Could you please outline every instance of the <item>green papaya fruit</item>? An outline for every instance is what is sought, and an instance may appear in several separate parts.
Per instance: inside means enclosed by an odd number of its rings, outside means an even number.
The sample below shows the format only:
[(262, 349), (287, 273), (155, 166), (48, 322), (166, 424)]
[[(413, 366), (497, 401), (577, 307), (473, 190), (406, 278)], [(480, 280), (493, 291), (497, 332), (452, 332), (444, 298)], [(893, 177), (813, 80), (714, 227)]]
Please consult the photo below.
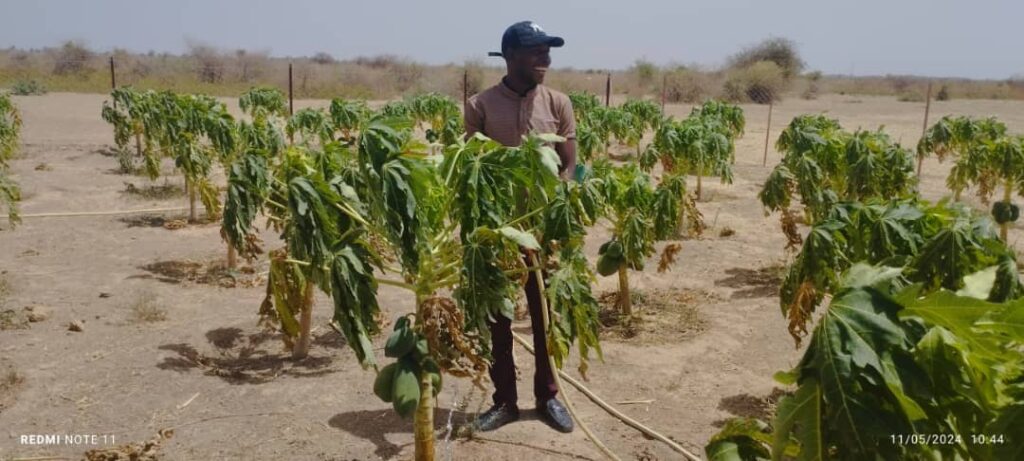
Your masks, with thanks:
[(438, 395), (443, 384), (442, 376), (440, 368), (434, 360), (428, 357), (423, 363), (422, 370), (430, 375), (433, 394), (434, 396)]
[(395, 374), (397, 370), (397, 363), (393, 363), (386, 366), (379, 371), (374, 382), (374, 393), (385, 402), (391, 402), (393, 397), (393, 385)]
[(429, 356), (429, 349), (427, 341), (424, 337), (416, 341), (414, 354), (417, 359), (422, 359)]
[(597, 261), (597, 270), (600, 275), (605, 276), (609, 276), (615, 274), (619, 269), (622, 263), (621, 258), (615, 258), (606, 253), (600, 256)]
[(608, 241), (604, 243), (599, 247), (599, 255), (606, 253), (607, 249), (612, 242), (613, 241)]
[(1011, 203), (1010, 206), (1010, 221), (1012, 222), (1016, 222), (1020, 216), (1020, 208), (1016, 205)]
[(622, 259), (623, 255), (623, 248), (622, 244), (617, 240), (613, 240), (610, 244), (607, 250), (606, 254), (616, 259)]
[(402, 359), (397, 364), (397, 370), (393, 381), (392, 398), (393, 407), (398, 414), (403, 417), (407, 417), (413, 413), (417, 407), (420, 396), (420, 391), (418, 379), (415, 366), (408, 360)]
[(416, 339), (415, 334), (411, 328), (405, 328), (394, 331), (388, 338), (385, 345), (385, 357), (400, 358), (411, 352), (416, 345)]
[(1011, 216), (1012, 218), (1011, 204), (1003, 201), (997, 201), (993, 203), (991, 212), (997, 224), (1003, 224), (1012, 221)]

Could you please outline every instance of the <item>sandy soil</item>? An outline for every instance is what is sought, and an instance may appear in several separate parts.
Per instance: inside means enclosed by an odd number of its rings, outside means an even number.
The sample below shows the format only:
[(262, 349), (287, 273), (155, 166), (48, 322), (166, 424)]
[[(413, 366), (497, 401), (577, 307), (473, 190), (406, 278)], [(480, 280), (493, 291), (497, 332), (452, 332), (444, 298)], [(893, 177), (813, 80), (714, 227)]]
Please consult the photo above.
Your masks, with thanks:
[[(49, 318), (0, 332), (0, 458), (62, 456), (78, 460), (87, 449), (151, 440), (162, 428), (175, 431), (159, 448), (160, 459), (265, 459), (330, 460), (409, 459), (412, 451), (411, 421), (400, 419), (371, 393), (373, 374), (362, 370), (340, 337), (326, 326), (330, 316), (327, 299), (319, 294), (314, 321), (316, 340), (309, 359), (292, 363), (274, 335), (262, 333), (255, 316), (264, 290), (260, 285), (228, 288), (224, 278), (188, 276), (225, 258), (216, 223), (169, 230), (160, 225), (181, 213), (145, 217), (101, 216), (66, 218), (29, 218), (13, 231), (3, 222), (0, 239), (0, 310), (49, 312)], [(705, 181), (705, 198), (699, 205), (710, 227), (702, 239), (686, 240), (675, 268), (661, 275), (652, 270), (630, 276), (637, 292), (675, 291), (685, 308), (674, 313), (681, 323), (661, 341), (649, 334), (628, 339), (610, 333), (603, 342), (604, 362), (590, 365), (590, 387), (611, 402), (651, 400), (649, 404), (626, 404), (619, 407), (698, 453), (724, 420), (732, 416), (759, 416), (779, 393), (770, 375), (794, 365), (799, 358), (777, 305), (775, 269), (785, 262), (784, 243), (776, 216), (765, 217), (755, 195), (778, 155), (769, 150), (767, 167), (762, 165), (767, 106), (746, 106), (747, 133), (738, 143), (734, 185)], [(152, 185), (143, 178), (116, 174), (116, 159), (104, 154), (112, 144), (111, 130), (99, 117), (103, 95), (52, 94), (15, 98), (25, 120), (22, 155), (13, 162), (13, 172), (25, 191), (22, 213), (117, 210), (185, 206), (184, 197), (149, 199), (126, 193), (126, 182), (142, 188)], [(532, 363), (524, 349), (517, 349), (524, 378), (520, 384), (524, 420), (478, 439), (437, 443), (443, 460), (600, 459), (581, 431), (564, 436), (537, 421), (530, 395)], [(794, 115), (825, 110), (849, 129), (882, 126), (909, 146), (920, 137), (924, 105), (885, 98), (830, 95), (814, 101), (789, 100), (775, 106), (771, 142)], [(624, 459), (679, 459), (674, 453), (609, 417), (573, 389), (565, 390), (599, 436)], [(437, 413), (439, 435), (450, 414), (457, 425), (490, 402), (467, 382), (447, 378)], [(1024, 104), (1018, 102), (954, 101), (932, 104), (932, 121), (947, 113), (999, 116), (1016, 132), (1024, 132)], [(20, 436), (32, 434), (84, 434), (100, 436), (99, 445), (26, 445)], [(923, 190), (927, 198), (940, 198), (948, 166), (926, 160)], [(393, 317), (412, 308), (406, 293), (383, 287), (380, 302)], [(599, 226), (587, 238), (592, 257), (609, 233)], [(615, 278), (600, 278), (595, 292), (614, 290)], [(685, 116), (689, 106), (669, 106), (671, 115)], [(268, 248), (280, 245), (275, 235), (264, 233)], [(82, 332), (68, 331), (72, 321), (80, 322)], [(178, 176), (154, 184), (181, 184)], [(301, 101), (297, 106), (322, 105), (324, 101)], [(528, 322), (518, 322), (517, 330), (528, 334)], [(719, 237), (726, 226), (736, 234)], [(465, 411), (451, 411), (462, 401)], [(1015, 228), (1011, 243), (1022, 234)]]

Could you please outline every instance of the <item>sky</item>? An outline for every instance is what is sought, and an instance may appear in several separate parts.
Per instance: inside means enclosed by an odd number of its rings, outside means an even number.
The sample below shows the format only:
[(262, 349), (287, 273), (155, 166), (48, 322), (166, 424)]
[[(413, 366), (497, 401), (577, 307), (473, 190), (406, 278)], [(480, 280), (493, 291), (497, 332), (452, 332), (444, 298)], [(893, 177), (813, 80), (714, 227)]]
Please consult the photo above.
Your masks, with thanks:
[(503, 29), (517, 20), (534, 20), (552, 35), (564, 36), (566, 47), (552, 51), (553, 67), (625, 69), (641, 57), (658, 65), (682, 64), (712, 67), (722, 65), (730, 54), (771, 36), (793, 39), (809, 69), (831, 74), (872, 75), (893, 74), (998, 79), (1024, 75), (1024, 29), (1019, 23), (1024, 14), (1024, 0), (845, 0), (695, 0), (687, 1), (617, 0), (563, 0), (500, 2), (457, 0), (330, 1), (326, 0), (188, 0), (166, 1), (126, 0), (0, 0), (0, 47), (38, 48), (58, 45), (66, 40), (79, 40), (98, 52), (120, 47), (133, 51), (184, 52), (190, 42), (231, 50), (241, 48), (283, 56), (306, 56), (323, 51), (340, 59), (388, 53), (430, 64), (461, 63), (468, 59), (487, 59), (486, 52), (498, 49)]

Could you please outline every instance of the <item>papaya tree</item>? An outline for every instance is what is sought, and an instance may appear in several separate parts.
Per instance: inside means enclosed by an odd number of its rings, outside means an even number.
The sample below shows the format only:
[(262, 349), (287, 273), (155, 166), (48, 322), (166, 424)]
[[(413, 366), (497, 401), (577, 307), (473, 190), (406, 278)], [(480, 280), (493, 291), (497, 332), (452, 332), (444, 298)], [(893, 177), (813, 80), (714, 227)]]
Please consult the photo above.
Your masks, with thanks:
[(603, 122), (607, 125), (607, 129), (610, 133), (620, 144), (630, 147), (634, 147), (638, 159), (643, 149), (642, 140), (648, 132), (652, 132), (659, 127), (663, 118), (660, 108), (657, 104), (649, 100), (631, 99), (618, 107), (609, 109), (604, 113)]
[(947, 116), (928, 129), (918, 145), (919, 159), (933, 152), (942, 160), (951, 155), (956, 157), (947, 180), (947, 185), (954, 193), (954, 199), (959, 201), (963, 189), (975, 185), (979, 198), (987, 205), (998, 188), (1003, 186), (1003, 199), (992, 204), (992, 215), (1001, 227), (1000, 236), (1005, 240), (1009, 224), (1017, 220), (1019, 209), (1011, 200), (1014, 192), (1021, 192), (1020, 184), (1024, 168), (1021, 137), (1009, 135), (1005, 124), (994, 118), (951, 117)]
[(975, 173), (975, 158), (969, 155), (975, 146), (1005, 136), (1007, 131), (1006, 125), (994, 118), (975, 118), (963, 116), (945, 116), (929, 127), (917, 144), (918, 166), (918, 176), (924, 158), (934, 153), (941, 163), (948, 157), (955, 157), (956, 163), (947, 178), (947, 185), (954, 193), (954, 199), (959, 201), (962, 192), (969, 184)]
[(899, 268), (858, 263), (845, 271), (829, 307), (817, 323), (804, 356), (793, 370), (776, 373), (778, 383), (797, 386), (795, 392), (780, 399), (771, 425), (756, 421), (732, 421), (706, 447), (709, 459), (825, 459), (848, 460), (873, 459), (955, 459), (996, 460), (1019, 459), (1024, 430), (1019, 423), (1024, 407), (1024, 360), (1017, 349), (1024, 339), (1024, 302), (1020, 299), (992, 302), (992, 293), (999, 290), (995, 266), (970, 274), (963, 279), (964, 288), (956, 292), (943, 289), (931, 292), (918, 285), (906, 286)]
[(803, 115), (795, 118), (781, 134), (776, 146), (785, 156), (769, 175), (758, 196), (768, 212), (781, 211), (782, 226), (792, 248), (802, 241), (796, 232), (795, 219), (790, 208), (794, 197), (798, 194), (803, 207), (804, 222), (813, 224), (825, 218), (835, 204), (844, 201), (867, 200), (873, 198), (907, 197), (916, 194), (916, 181), (912, 176), (913, 158), (909, 150), (901, 147), (880, 129), (876, 131), (859, 130), (852, 134), (843, 130), (836, 120), (820, 115)]
[(888, 203), (843, 203), (836, 206), (828, 218), (812, 227), (801, 255), (795, 260), (782, 290), (783, 313), (800, 328), (795, 337), (804, 335), (809, 317), (786, 306), (788, 301), (818, 304), (824, 292), (832, 296), (828, 308), (818, 319), (803, 357), (793, 370), (776, 373), (776, 380), (797, 389), (780, 400), (771, 424), (748, 420), (732, 420), (706, 447), (709, 459), (916, 459), (1019, 459), (1024, 433), (1019, 421), (1024, 412), (1024, 358), (1018, 349), (1024, 342), (1024, 296), (1013, 251), (996, 237), (991, 221), (963, 205), (905, 200)]
[(1009, 224), (1019, 219), (1019, 207), (1010, 201), (1015, 191), (1024, 195), (1024, 161), (1024, 138), (1005, 136), (992, 141), (988, 141), (976, 147), (978, 151), (976, 155), (982, 159), (978, 174), (977, 184), (984, 185), (978, 189), (991, 194), (995, 193), (993, 189), (999, 185), (1003, 185), (1003, 196), (1001, 201), (994, 202), (992, 208), (992, 216), (1000, 227), (1000, 237), (1003, 241), (1007, 241)]
[(709, 99), (699, 106), (692, 108), (690, 116), (694, 117), (715, 119), (719, 121), (730, 134), (734, 137), (739, 137), (744, 133), (745, 127), (745, 117), (742, 108), (736, 105), (713, 99)]
[(356, 137), (363, 126), (368, 120), (372, 112), (364, 101), (355, 101), (336, 98), (331, 101), (329, 111), (334, 130), (340, 134), (340, 139), (347, 143), (354, 143)]
[(603, 276), (618, 275), (619, 287), (616, 305), (627, 320), (632, 319), (633, 313), (628, 270), (643, 271), (646, 261), (655, 251), (655, 241), (667, 239), (675, 230), (682, 197), (685, 193), (685, 183), (677, 176), (654, 187), (649, 175), (645, 174), (634, 163), (615, 168), (604, 160), (595, 164), (594, 172), (595, 180), (599, 181), (604, 213), (612, 223), (612, 239), (600, 246), (596, 270)]
[(202, 202), (208, 216), (220, 216), (219, 192), (209, 177), (215, 160), (228, 166), (235, 151), (237, 134), (233, 117), (228, 113), (224, 104), (211, 97), (203, 95), (179, 95), (164, 91), (159, 97), (160, 109), (165, 122), (159, 141), (164, 152), (173, 159), (177, 168), (184, 175), (189, 201), (189, 222), (197, 222), (196, 198)]
[(408, 99), (407, 103), (410, 109), (411, 114), (417, 125), (421, 127), (425, 123), (428, 128), (428, 140), (431, 136), (430, 133), (440, 134), (448, 120), (460, 116), (461, 112), (456, 102), (450, 97), (437, 93), (424, 93)]
[(289, 141), (294, 143), (296, 138), (296, 134), (298, 134), (299, 142), (307, 145), (315, 142), (322, 147), (334, 139), (334, 124), (328, 112), (323, 109), (315, 108), (305, 108), (297, 111), (288, 119), (285, 128)]
[(238, 145), (236, 154), (227, 167), (227, 192), (225, 198), (221, 234), (228, 247), (228, 268), (233, 269), (237, 266), (237, 257), (239, 253), (248, 260), (254, 260), (262, 250), (257, 236), (253, 229), (254, 220), (264, 212), (264, 204), (269, 192), (270, 174), (281, 157), (285, 147), (284, 136), (281, 126), (287, 113), (287, 108), (284, 94), (279, 89), (268, 87), (253, 87), (240, 97), (239, 105), (243, 112), (251, 117), (251, 121), (242, 120), (238, 122)]
[(735, 154), (735, 140), (742, 132), (744, 121), (741, 109), (727, 104), (710, 101), (695, 109), (686, 119), (679, 121), (670, 119), (660, 124), (654, 135), (654, 143), (640, 155), (639, 164), (645, 171), (650, 171), (660, 158), (666, 173), (694, 174), (697, 178), (696, 195), (698, 201), (702, 195), (702, 177), (707, 176), (719, 177), (723, 183), (732, 184), (732, 166)]
[(12, 226), (20, 222), (17, 205), (21, 198), (20, 187), (10, 177), (9, 163), (17, 151), (19, 144), (19, 136), (22, 123), (19, 113), (8, 93), (0, 93), (0, 204), (7, 208), (8, 220)]
[(877, 199), (866, 202), (843, 202), (835, 205), (826, 218), (812, 226), (800, 251), (787, 271), (780, 292), (780, 307), (790, 322), (790, 333), (799, 343), (811, 315), (827, 294), (834, 294), (839, 285), (841, 274), (855, 263), (882, 264), (901, 269), (901, 279), (908, 283), (918, 283), (928, 290), (943, 289), (961, 290), (964, 276), (987, 267), (996, 267), (1000, 290), (995, 292), (993, 301), (1015, 298), (1024, 293), (1018, 281), (1014, 254), (996, 236), (992, 222), (986, 217), (977, 215), (964, 205), (941, 202), (935, 205), (912, 198), (892, 201)]
[(244, 152), (250, 150), (265, 150), (272, 156), (278, 156), (285, 146), (284, 136), (284, 128), (287, 122), (287, 107), (284, 93), (273, 87), (254, 87), (241, 95), (239, 99), (239, 106), (243, 113), (250, 116), (251, 122), (243, 119), (238, 121), (238, 152)]
[(607, 121), (608, 110), (595, 95), (583, 92), (573, 92), (568, 95), (573, 106), (574, 116), (576, 121), (577, 139), (577, 153), (584, 162), (589, 162), (599, 153), (606, 153), (611, 134)]
[(271, 117), (286, 118), (288, 114), (288, 110), (287, 101), (285, 95), (281, 90), (274, 87), (262, 86), (257, 86), (251, 88), (241, 95), (239, 99), (239, 106), (242, 111), (254, 118), (264, 118)]
[[(135, 158), (143, 161), (147, 173), (152, 179), (159, 175), (159, 163), (154, 161), (160, 157), (153, 152), (155, 148), (154, 138), (158, 137), (164, 122), (158, 109), (152, 104), (156, 93), (152, 91), (141, 92), (129, 86), (114, 89), (111, 93), (112, 103), (105, 101), (101, 111), (102, 118), (113, 126), (115, 143), (118, 148), (118, 159), (122, 172), (132, 172), (135, 168)], [(128, 151), (128, 146), (134, 139), (135, 157), (134, 159)]]
[(772, 457), (780, 460), (784, 453), (799, 459), (964, 459), (987, 460), (1019, 459), (1024, 430), (1019, 422), (1024, 412), (1024, 361), (1017, 347), (1024, 341), (1024, 301), (989, 302), (999, 290), (998, 265), (965, 276), (957, 293), (943, 289), (931, 292), (916, 284), (905, 288), (901, 269), (860, 264), (846, 271), (827, 310), (818, 322), (803, 358), (793, 370), (776, 374), (778, 382), (797, 386), (794, 393), (781, 399), (773, 422)]
[[(260, 310), (266, 320), (278, 324), (290, 340), (295, 358), (306, 354), (313, 294), (318, 287), (333, 299), (334, 321), (364, 367), (378, 367), (370, 337), (377, 330), (377, 286), (386, 285), (409, 290), (416, 310), (397, 320), (383, 352), (396, 361), (379, 369), (373, 390), (402, 416), (414, 415), (416, 459), (433, 459), (433, 398), (440, 389), (442, 373), (470, 377), (479, 383), (488, 369), (488, 319), (501, 314), (511, 317), (521, 275), (546, 269), (551, 274), (545, 296), (556, 320), (547, 335), (558, 365), (575, 341), (585, 361), (590, 350), (597, 348), (597, 305), (590, 291), (591, 275), (582, 256), (583, 232), (596, 211), (579, 186), (557, 180), (558, 157), (548, 143), (561, 141), (556, 136), (528, 137), (519, 148), (507, 148), (480, 135), (449, 145), (441, 156), (428, 154), (426, 145), (414, 139), (411, 119), (390, 118), (381, 114), (365, 122), (354, 146), (332, 141), (320, 149), (303, 143), (287, 148), (271, 174), (263, 206), (273, 226), (281, 232), (286, 247), (272, 252), (267, 296)], [(521, 252), (529, 254), (525, 264)]]

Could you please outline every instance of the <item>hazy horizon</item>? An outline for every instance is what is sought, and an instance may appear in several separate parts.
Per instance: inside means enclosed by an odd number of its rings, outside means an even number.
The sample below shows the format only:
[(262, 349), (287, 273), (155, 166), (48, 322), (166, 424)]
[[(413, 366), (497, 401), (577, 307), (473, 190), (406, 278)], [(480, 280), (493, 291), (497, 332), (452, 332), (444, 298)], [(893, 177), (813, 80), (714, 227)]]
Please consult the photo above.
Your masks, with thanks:
[(0, 22), (0, 47), (34, 48), (55, 47), (67, 40), (78, 40), (95, 51), (106, 52), (118, 47), (143, 54), (149, 51), (182, 54), (194, 42), (225, 50), (244, 49), (279, 56), (309, 56), (324, 51), (339, 59), (390, 54), (429, 64), (459, 63), (478, 58), (489, 64), (501, 64), (496, 58), (486, 58), (486, 52), (497, 49), (503, 29), (521, 19), (533, 19), (551, 34), (565, 37), (566, 47), (552, 51), (553, 66), (583, 69), (625, 69), (641, 58), (659, 65), (682, 64), (712, 68), (723, 64), (730, 55), (773, 35), (794, 40), (809, 70), (842, 75), (910, 75), (1000, 80), (1024, 74), (1024, 54), (1012, 52), (1005, 44), (1024, 42), (1024, 31), (1013, 22), (1024, 14), (1024, 3), (992, 0), (973, 2), (910, 0), (896, 4), (874, 0), (837, 5), (801, 0), (772, 2), (699, 0), (683, 5), (644, 0), (631, 2), (629, 9), (576, 0), (547, 4), (533, 0), (482, 6), (467, 0), (452, 0), (440, 5), (401, 0), (386, 8), (376, 4), (345, 4), (315, 0), (300, 0), (283, 6), (279, 2), (231, 0), (208, 2), (193, 0), (165, 3), (110, 0), (91, 1), (5, 1)]

